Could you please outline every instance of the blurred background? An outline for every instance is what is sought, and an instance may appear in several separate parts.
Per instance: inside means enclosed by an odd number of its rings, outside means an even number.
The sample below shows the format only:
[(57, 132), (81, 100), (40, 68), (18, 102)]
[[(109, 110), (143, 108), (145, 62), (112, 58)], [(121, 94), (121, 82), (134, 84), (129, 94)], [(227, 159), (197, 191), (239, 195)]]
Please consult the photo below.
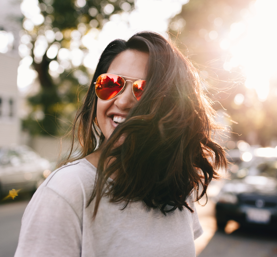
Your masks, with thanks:
[(196, 242), (197, 255), (201, 257), (212, 256), (277, 256), (277, 233), (267, 229), (277, 227), (277, 100), (277, 0), (90, 0), (0, 0), (0, 7), (0, 208), (0, 257), (13, 256), (17, 243), (21, 217), (32, 194), (41, 183), (55, 168), (58, 161), (68, 153), (70, 141), (65, 135), (70, 131), (75, 114), (89, 85), (101, 53), (108, 43), (115, 38), (127, 39), (136, 32), (144, 30), (156, 31), (173, 42), (196, 66), (202, 79), (204, 92), (212, 99), (216, 114), (215, 119), (227, 129), (224, 134), (215, 134), (215, 139), (228, 150), (228, 159), (232, 162), (224, 179), (212, 182), (208, 193), (209, 201), (205, 207), (197, 206), (204, 233)]

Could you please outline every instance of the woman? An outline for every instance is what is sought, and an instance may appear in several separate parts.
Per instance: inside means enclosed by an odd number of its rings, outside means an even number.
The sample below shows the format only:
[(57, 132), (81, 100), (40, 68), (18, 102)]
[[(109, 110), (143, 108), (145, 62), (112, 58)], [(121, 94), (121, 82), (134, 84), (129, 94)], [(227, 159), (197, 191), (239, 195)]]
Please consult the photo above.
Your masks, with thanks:
[(78, 130), (78, 136), (81, 147), (81, 156), (52, 173), (36, 192), (24, 213), (18, 247), (15, 256), (121, 256), (186, 256), (190, 257), (195, 256), (194, 239), (200, 236), (202, 232), (194, 207), (192, 193), (196, 191), (196, 199), (200, 199), (206, 192), (207, 187), (212, 178), (217, 176), (215, 169), (226, 164), (223, 148), (211, 140), (211, 130), (215, 128), (212, 120), (213, 112), (208, 100), (202, 91), (200, 80), (195, 69), (167, 40), (157, 34), (149, 32), (134, 34), (128, 41), (116, 40), (110, 43), (102, 54), (84, 102), (75, 120), (73, 131)]

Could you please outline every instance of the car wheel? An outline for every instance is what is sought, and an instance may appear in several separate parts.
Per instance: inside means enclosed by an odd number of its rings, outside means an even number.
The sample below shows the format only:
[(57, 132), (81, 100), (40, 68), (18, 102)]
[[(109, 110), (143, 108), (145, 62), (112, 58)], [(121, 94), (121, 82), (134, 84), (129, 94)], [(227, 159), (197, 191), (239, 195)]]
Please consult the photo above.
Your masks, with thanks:
[(222, 221), (224, 220), (217, 220), (217, 226), (218, 230), (223, 231), (224, 231), (224, 230), (226, 226), (228, 221), (226, 220)]

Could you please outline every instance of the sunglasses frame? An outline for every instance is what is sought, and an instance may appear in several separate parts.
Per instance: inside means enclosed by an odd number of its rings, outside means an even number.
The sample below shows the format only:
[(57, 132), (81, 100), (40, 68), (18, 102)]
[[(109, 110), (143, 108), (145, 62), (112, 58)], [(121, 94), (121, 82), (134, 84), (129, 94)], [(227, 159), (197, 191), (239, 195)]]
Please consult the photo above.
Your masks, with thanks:
[(146, 80), (130, 77), (120, 75), (111, 73), (104, 73), (100, 75), (99, 75), (94, 83), (95, 86), (96, 84), (96, 82), (100, 76), (105, 75), (115, 75), (120, 77), (124, 80), (124, 84), (122, 88), (113, 98), (105, 100), (101, 99), (97, 94), (96, 89), (95, 87), (95, 93), (97, 97), (103, 101), (108, 101), (113, 99), (124, 92), (127, 82), (127, 81), (132, 82), (132, 94), (136, 100), (137, 102), (138, 100), (135, 95), (134, 93), (133, 86), (135, 82), (140, 81), (145, 81), (146, 83)]

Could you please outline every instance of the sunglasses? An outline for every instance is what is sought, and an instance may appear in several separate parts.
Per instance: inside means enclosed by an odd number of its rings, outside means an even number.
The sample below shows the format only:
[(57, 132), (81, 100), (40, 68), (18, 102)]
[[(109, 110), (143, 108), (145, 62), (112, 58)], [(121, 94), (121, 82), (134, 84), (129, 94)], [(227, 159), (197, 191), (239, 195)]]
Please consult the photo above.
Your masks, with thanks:
[(132, 93), (136, 100), (140, 100), (142, 94), (146, 84), (146, 80), (137, 79), (129, 77), (121, 77), (123, 76), (112, 74), (107, 73), (100, 75), (94, 83), (95, 85), (95, 90), (97, 97), (101, 99), (102, 100), (110, 100), (114, 98), (123, 92), (126, 86), (127, 82), (127, 81), (131, 81), (133, 83), (132, 86)]

